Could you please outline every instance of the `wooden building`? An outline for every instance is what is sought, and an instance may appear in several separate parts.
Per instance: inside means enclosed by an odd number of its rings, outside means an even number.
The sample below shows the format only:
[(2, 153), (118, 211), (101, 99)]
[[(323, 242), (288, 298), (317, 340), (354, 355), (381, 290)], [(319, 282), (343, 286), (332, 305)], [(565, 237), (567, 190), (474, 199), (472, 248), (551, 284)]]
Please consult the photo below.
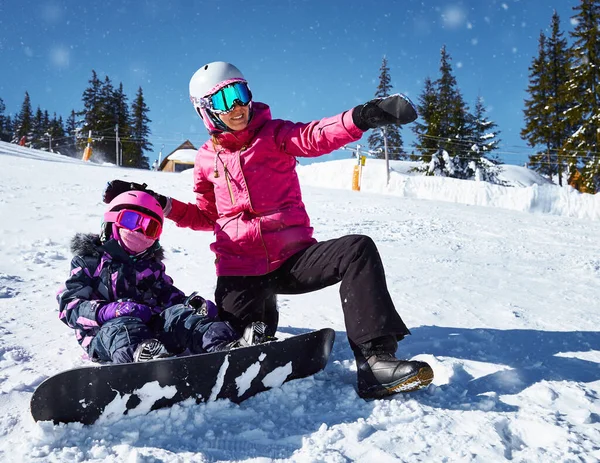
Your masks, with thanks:
[(170, 172), (181, 172), (188, 169), (193, 168), (197, 150), (189, 140), (188, 139), (163, 159), (158, 168), (159, 171)]

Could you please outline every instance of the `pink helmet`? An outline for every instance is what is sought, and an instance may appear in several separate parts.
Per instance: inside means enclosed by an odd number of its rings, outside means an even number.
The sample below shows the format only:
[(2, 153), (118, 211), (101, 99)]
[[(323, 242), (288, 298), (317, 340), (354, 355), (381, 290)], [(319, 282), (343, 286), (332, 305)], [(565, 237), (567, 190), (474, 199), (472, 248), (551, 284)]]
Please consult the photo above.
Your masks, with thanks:
[(164, 221), (164, 215), (162, 207), (156, 198), (150, 194), (143, 191), (132, 190), (116, 196), (109, 204), (108, 209), (104, 215), (104, 223), (114, 223), (116, 220), (118, 215), (118, 211), (125, 209), (137, 210), (145, 213), (158, 219), (162, 225)]

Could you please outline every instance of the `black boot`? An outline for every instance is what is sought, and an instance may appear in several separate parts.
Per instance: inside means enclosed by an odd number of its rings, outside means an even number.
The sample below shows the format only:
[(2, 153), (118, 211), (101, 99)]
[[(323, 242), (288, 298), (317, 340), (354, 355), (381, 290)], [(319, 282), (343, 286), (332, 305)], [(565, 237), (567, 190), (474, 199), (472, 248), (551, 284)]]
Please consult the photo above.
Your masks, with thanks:
[(417, 390), (427, 386), (432, 382), (434, 376), (433, 371), (427, 363), (420, 361), (399, 360), (394, 355), (397, 345), (396, 340), (391, 336), (376, 339), (360, 345), (354, 349), (357, 365), (358, 387), (358, 395), (363, 398), (379, 398), (399, 392), (408, 392)]
[(277, 340), (277, 338), (268, 335), (267, 332), (268, 328), (266, 324), (262, 322), (251, 322), (245, 329), (242, 337), (234, 341), (219, 346), (214, 350), (219, 351), (228, 351), (232, 349), (243, 347), (247, 347)]

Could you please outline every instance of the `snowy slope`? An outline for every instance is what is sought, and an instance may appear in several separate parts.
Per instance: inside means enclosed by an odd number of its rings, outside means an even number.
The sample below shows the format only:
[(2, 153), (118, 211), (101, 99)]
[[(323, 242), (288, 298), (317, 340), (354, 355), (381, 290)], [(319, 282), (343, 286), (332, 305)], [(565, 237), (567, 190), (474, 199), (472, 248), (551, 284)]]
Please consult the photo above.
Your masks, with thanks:
[[(105, 462), (312, 461), (334, 462), (453, 461), (588, 462), (600, 460), (600, 307), (599, 198), (548, 185), (508, 188), (444, 179), (420, 178), (393, 172), (389, 188), (380, 184), (385, 172), (369, 160), (365, 166), (362, 192), (350, 192), (351, 160), (299, 166), (306, 202), (318, 240), (362, 232), (375, 239), (385, 264), (390, 292), (413, 335), (400, 343), (398, 355), (430, 361), (437, 375), (429, 390), (366, 403), (354, 391), (355, 367), (345, 334), (337, 286), (310, 295), (280, 297), (281, 334), (294, 334), (329, 325), (338, 332), (329, 366), (316, 376), (286, 384), (238, 405), (223, 401), (199, 405), (190, 403), (136, 417), (108, 420), (89, 427), (32, 422), (27, 406), (34, 387), (51, 374), (86, 363), (71, 331), (58, 320), (55, 292), (68, 275), (70, 257), (68, 243), (73, 233), (98, 231), (104, 207), (99, 197), (106, 181), (117, 177), (146, 182), (157, 190), (183, 200), (192, 200), (190, 173), (170, 174), (91, 165), (59, 156), (0, 144), (0, 451), (1, 462)], [(211, 251), (212, 234), (179, 229), (168, 221), (161, 241), (167, 253), (167, 269), (182, 290), (212, 296), (215, 280)]]

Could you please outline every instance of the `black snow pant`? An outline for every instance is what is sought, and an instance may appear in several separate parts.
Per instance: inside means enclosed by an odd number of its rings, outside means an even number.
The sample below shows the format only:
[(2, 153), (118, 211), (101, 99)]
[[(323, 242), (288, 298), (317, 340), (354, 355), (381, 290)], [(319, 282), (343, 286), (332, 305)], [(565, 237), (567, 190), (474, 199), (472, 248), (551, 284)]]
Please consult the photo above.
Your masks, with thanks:
[(292, 256), (279, 268), (267, 274), (258, 276), (218, 276), (215, 298), (222, 319), (227, 320), (239, 331), (252, 321), (263, 321), (269, 325), (272, 332), (276, 329), (278, 315), (275, 300), (277, 294), (301, 294), (315, 291), (341, 282), (340, 294), (347, 334), (353, 349), (358, 345), (377, 338), (393, 336), (397, 341), (410, 333), (395, 308), (388, 291), (382, 262), (375, 244), (370, 237), (361, 235), (350, 235), (339, 238), (316, 243)]
[(177, 354), (189, 349), (194, 354), (214, 351), (221, 345), (238, 339), (240, 335), (227, 323), (199, 315), (195, 311), (182, 304), (178, 304), (164, 310), (160, 315), (156, 316), (147, 324), (143, 323), (141, 319), (128, 316), (118, 317), (108, 321), (102, 326), (87, 348), (89, 357), (95, 361), (119, 363), (126, 363), (133, 362), (134, 353), (137, 347), (142, 341), (155, 338), (161, 341), (170, 353)]

